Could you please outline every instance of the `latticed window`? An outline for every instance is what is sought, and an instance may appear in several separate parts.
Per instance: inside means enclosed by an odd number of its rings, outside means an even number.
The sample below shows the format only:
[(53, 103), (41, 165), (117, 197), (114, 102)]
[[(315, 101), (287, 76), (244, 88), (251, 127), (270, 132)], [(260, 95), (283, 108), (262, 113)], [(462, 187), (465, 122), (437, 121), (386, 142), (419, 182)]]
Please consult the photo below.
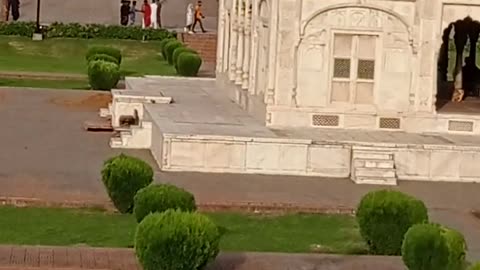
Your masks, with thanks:
[(333, 66), (332, 79), (331, 102), (341, 102), (355, 104), (372, 104), (374, 100), (373, 90), (374, 92), (375, 68), (376, 64), (375, 59), (377, 36), (371, 35), (336, 34), (334, 37), (333, 52)]

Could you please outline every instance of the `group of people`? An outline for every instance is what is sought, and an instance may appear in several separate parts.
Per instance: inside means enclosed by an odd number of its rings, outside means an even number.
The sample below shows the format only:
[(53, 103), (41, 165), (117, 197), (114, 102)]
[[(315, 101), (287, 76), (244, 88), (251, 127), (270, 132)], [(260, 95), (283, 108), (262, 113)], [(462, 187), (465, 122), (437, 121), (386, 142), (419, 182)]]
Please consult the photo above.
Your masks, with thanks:
[(136, 2), (137, 1), (133, 1), (130, 7), (130, 1), (122, 1), (122, 5), (120, 11), (121, 18), (120, 23), (125, 26), (130, 25), (134, 25), (136, 22), (136, 13), (139, 12), (143, 14), (142, 25), (143, 28), (152, 28), (156, 29), (161, 26), (159, 25), (160, 19), (160, 10), (158, 5), (157, 0), (152, 0), (151, 4), (146, 0), (144, 2), (141, 9), (137, 9)]
[(9, 21), (10, 15), (11, 14), (13, 21), (17, 21), (19, 19), (20, 15), (20, 10), (19, 12), (20, 7), (20, 3), (19, 0), (8, 0), (6, 3), (5, 12), (6, 10), (5, 19), (7, 21)]
[[(137, 1), (133, 1), (130, 6), (130, 0), (124, 0), (121, 7), (120, 12), (121, 17), (120, 21), (121, 25), (125, 26), (130, 25), (135, 25), (136, 21), (136, 13), (138, 12), (143, 14), (142, 23), (142, 28), (152, 28), (156, 29), (161, 27), (160, 20), (160, 16), (161, 8), (159, 5), (158, 0), (152, 0), (151, 5), (148, 0), (144, 0), (143, 4), (140, 9), (137, 9), (136, 2)], [(195, 28), (198, 24), (200, 27), (202, 32), (206, 32), (203, 25), (202, 21), (205, 17), (202, 12), (202, 0), (197, 1), (195, 8), (193, 4), (189, 4), (187, 8), (186, 15), (186, 26), (184, 27), (184, 31), (190, 33), (195, 33)], [(14, 1), (16, 0), (9, 0)]]

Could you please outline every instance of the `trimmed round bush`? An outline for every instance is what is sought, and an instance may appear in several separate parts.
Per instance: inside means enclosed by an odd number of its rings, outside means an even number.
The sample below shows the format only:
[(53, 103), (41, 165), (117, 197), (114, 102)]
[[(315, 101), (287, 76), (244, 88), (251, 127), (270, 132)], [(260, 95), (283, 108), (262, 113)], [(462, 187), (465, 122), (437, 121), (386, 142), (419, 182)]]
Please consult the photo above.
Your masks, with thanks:
[(405, 235), (402, 247), (402, 257), (403, 261), (409, 270), (448, 270), (449, 250), (446, 239), (442, 234), (442, 230), (439, 226), (432, 224), (416, 224), (409, 229)]
[(197, 54), (199, 54), (196, 51), (190, 48), (186, 47), (177, 47), (174, 51), (173, 55), (172, 56), (172, 61), (175, 68), (177, 69), (178, 65), (177, 64), (178, 60), (178, 56), (183, 53), (186, 52)]
[(118, 64), (121, 64), (122, 59), (122, 55), (120, 50), (116, 48), (105, 46), (93, 46), (88, 49), (86, 55), (86, 59), (89, 63), (90, 62), (92, 57), (99, 54), (105, 54), (113, 57), (118, 60), (117, 61)]
[(96, 54), (90, 57), (90, 61), (95, 61), (99, 60), (107, 62), (115, 63), (115, 64), (119, 65), (118, 61), (115, 57), (105, 54)]
[(183, 212), (171, 209), (161, 213), (154, 213), (147, 216), (142, 221), (137, 227), (135, 238), (135, 252), (144, 270), (201, 270), (218, 255), (219, 249), (220, 234), (217, 226), (207, 217), (201, 214), (194, 212)]
[(166, 38), (159, 42), (159, 44), (160, 50), (164, 59), (166, 60), (165, 47), (165, 45), (171, 41), (175, 41), (178, 39), (170, 38)]
[(120, 70), (118, 65), (114, 63), (101, 60), (90, 61), (88, 67), (88, 73), (89, 83), (93, 90), (110, 90), (116, 86), (120, 78)]
[(197, 76), (199, 71), (202, 64), (202, 60), (200, 56), (199, 55), (194, 53), (184, 52), (185, 53), (181, 53), (178, 57), (177, 64), (177, 71), (179, 75), (184, 76), (192, 77)]
[(181, 188), (168, 184), (161, 184), (159, 185), (151, 185), (141, 189), (136, 194), (134, 198), (134, 208), (133, 212), (138, 222), (141, 222), (147, 214), (158, 212), (164, 212), (169, 209), (177, 209), (186, 212), (192, 212), (196, 210), (195, 198), (192, 194)]
[(105, 162), (101, 173), (103, 182), (107, 190), (108, 194), (116, 208), (122, 213), (130, 213), (133, 209), (134, 197), (137, 191), (149, 185), (153, 180), (153, 170), (150, 165), (140, 159), (122, 154), (109, 159)]
[(173, 51), (179, 47), (183, 47), (184, 46), (181, 42), (177, 41), (170, 41), (172, 42), (168, 42), (165, 46), (165, 49), (166, 59), (170, 65), (173, 65)]
[(428, 216), (427, 209), (423, 202), (411, 196), (397, 191), (385, 190), (371, 192), (365, 195), (358, 206), (356, 216), (360, 229), (361, 234), (369, 247), (371, 253), (379, 255), (400, 255), (404, 235), (412, 225), (422, 223), (428, 222)]
[(438, 225), (441, 231), (442, 235), (445, 239), (449, 250), (448, 263), (447, 270), (461, 270), (465, 269), (466, 263), (466, 257), (467, 245), (463, 234), (455, 230)]

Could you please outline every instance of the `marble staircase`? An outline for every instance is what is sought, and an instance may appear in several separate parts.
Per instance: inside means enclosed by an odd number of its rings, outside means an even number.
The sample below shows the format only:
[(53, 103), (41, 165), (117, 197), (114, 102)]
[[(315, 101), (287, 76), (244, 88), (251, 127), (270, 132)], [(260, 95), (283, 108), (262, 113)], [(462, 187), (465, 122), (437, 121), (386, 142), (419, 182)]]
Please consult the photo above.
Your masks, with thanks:
[(397, 185), (397, 180), (395, 167), (394, 154), (392, 150), (388, 148), (372, 147), (352, 146), (352, 167), (351, 178), (355, 183), (360, 184), (396, 185)]

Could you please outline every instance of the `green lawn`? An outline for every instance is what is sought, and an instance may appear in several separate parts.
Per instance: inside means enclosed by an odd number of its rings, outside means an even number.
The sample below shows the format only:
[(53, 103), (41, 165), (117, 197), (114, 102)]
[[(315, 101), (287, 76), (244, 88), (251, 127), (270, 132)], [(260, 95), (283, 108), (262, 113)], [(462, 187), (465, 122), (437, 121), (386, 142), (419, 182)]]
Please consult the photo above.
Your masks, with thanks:
[(33, 79), (6, 79), (0, 78), (0, 86), (19, 87), (43, 88), (58, 89), (65, 89), (86, 90), (90, 88), (88, 81), (80, 80), (55, 80)]
[(48, 72), (65, 73), (86, 74), (86, 67), (85, 54), (89, 46), (99, 45), (112, 46), (122, 50), (123, 58), (121, 66), (122, 73), (126, 75), (174, 75), (175, 71), (173, 67), (168, 65), (159, 54), (159, 42), (153, 41), (147, 42), (123, 40), (102, 40), (94, 39), (90, 40), (82, 39), (48, 39), (41, 41), (33, 41), (29, 38), (8, 36), (0, 36), (0, 71)]
[[(365, 253), (366, 248), (360, 237), (356, 223), (353, 217), (341, 215), (296, 215), (274, 216), (258, 216), (233, 213), (209, 213), (208, 215), (219, 225), (224, 234), (221, 244), (221, 249), (228, 251), (298, 252), (310, 252), (312, 243), (322, 245), (324, 251), (338, 253)], [(49, 208), (24, 208), (0, 207), (0, 244), (51, 245), (68, 245), (85, 244), (90, 246), (111, 247), (127, 247), (132, 246), (136, 223), (133, 216), (128, 215), (110, 214), (98, 211), (90, 210), (55, 209)]]

